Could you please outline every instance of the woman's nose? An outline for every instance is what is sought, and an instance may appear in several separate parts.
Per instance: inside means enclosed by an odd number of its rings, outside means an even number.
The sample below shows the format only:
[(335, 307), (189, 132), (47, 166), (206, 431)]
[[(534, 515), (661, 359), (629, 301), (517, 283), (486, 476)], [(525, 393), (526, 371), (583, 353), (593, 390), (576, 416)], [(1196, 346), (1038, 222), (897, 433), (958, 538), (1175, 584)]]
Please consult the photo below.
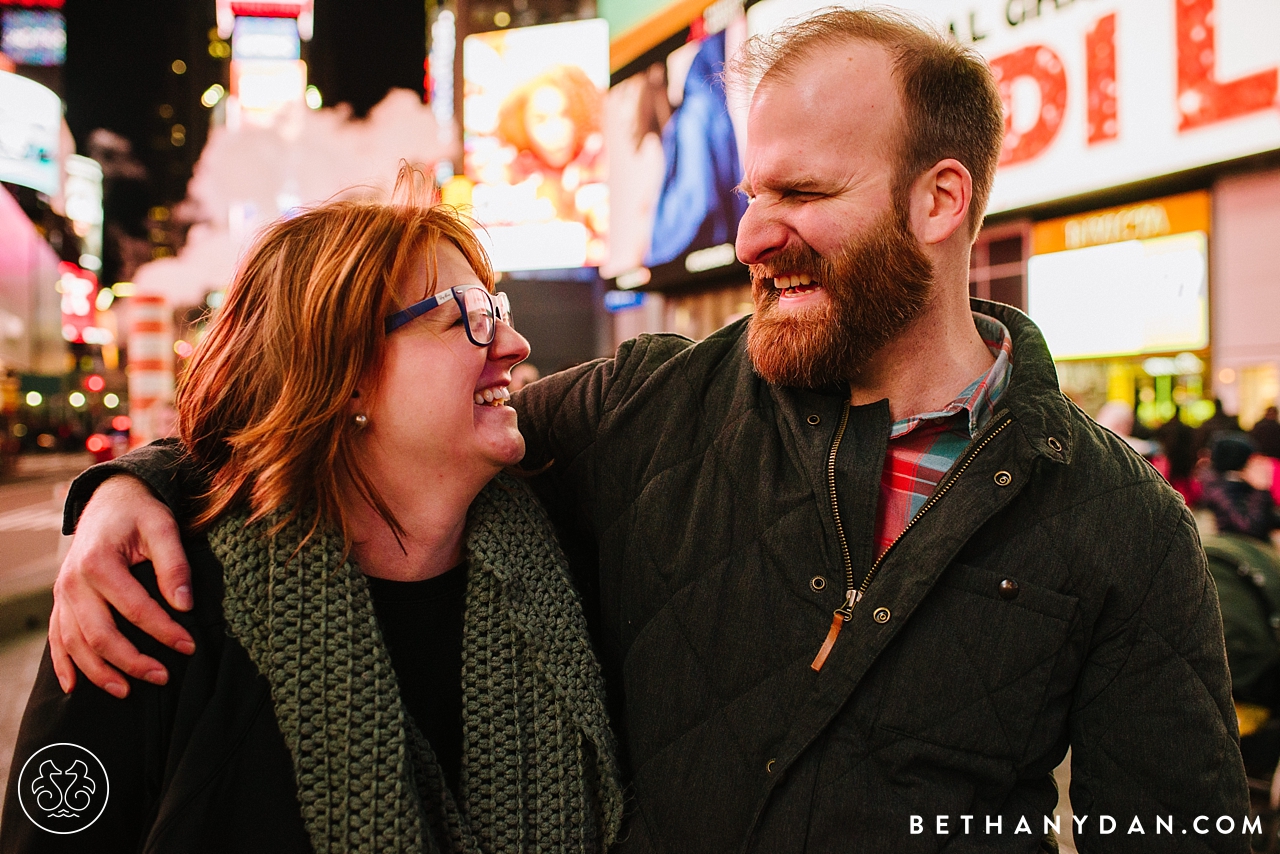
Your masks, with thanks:
[(489, 358), (493, 360), (511, 360), (513, 365), (525, 360), (530, 355), (530, 346), (528, 341), (508, 323), (502, 321), (498, 321), (495, 328), (494, 339), (489, 348)]

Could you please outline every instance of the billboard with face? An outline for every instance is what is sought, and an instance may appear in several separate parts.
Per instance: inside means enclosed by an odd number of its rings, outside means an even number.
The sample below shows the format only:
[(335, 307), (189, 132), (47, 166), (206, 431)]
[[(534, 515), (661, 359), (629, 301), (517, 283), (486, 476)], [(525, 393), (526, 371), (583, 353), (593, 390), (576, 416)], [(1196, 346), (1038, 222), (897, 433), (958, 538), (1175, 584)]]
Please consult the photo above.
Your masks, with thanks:
[(603, 20), (588, 20), (472, 35), (464, 41), (464, 162), (466, 178), (472, 183), (471, 212), (484, 225), (491, 258), (498, 271), (599, 266), (606, 257), (609, 225), (603, 126), (604, 94), (608, 81), (608, 27)]
[(612, 87), (609, 94), (606, 127), (611, 166), (611, 242), (609, 258), (600, 273), (607, 278), (617, 278), (620, 286), (662, 287), (721, 275), (738, 267), (732, 246), (746, 202), (736, 189), (741, 177), (741, 135), (736, 116), (731, 114), (719, 76), (726, 57), (742, 42), (746, 22), (739, 9), (710, 34), (703, 18), (694, 23), (688, 42)]

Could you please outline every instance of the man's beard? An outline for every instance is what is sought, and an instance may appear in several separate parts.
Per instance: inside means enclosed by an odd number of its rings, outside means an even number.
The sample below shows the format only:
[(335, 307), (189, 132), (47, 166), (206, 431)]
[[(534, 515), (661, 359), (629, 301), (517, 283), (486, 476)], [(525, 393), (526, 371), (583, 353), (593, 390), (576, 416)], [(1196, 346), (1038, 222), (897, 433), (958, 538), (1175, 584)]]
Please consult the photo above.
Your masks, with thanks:
[[(920, 316), (932, 296), (933, 269), (907, 225), (905, 213), (896, 205), (874, 222), (865, 233), (852, 239), (831, 258), (823, 257), (806, 244), (787, 249), (763, 264), (751, 265), (755, 313), (749, 324), (747, 350), (757, 373), (770, 384), (814, 389), (834, 383), (846, 385), (858, 376), (874, 355)], [(779, 292), (773, 285), (774, 273), (788, 275), (808, 273), (813, 283), (822, 285), (827, 297), (825, 304), (787, 312), (778, 308)]]

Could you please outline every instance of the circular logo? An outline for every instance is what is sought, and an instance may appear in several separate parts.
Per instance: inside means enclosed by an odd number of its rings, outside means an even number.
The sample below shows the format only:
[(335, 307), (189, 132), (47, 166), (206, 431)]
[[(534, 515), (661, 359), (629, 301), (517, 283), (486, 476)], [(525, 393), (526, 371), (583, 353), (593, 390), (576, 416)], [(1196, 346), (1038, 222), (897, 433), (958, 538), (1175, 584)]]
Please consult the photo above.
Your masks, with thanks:
[(17, 781), (19, 802), (28, 818), (38, 827), (48, 832), (63, 835), (77, 833), (92, 825), (104, 811), (109, 796), (109, 785), (105, 768), (96, 756), (84, 747), (70, 743), (55, 743), (47, 746), (34, 753), (25, 763)]

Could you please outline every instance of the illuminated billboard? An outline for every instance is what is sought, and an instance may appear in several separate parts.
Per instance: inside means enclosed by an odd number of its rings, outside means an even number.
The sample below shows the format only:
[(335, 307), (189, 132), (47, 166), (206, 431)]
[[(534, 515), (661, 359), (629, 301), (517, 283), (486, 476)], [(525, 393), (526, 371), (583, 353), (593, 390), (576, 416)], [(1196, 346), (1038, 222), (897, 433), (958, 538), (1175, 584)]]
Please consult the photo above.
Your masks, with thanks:
[(528, 270), (601, 265), (607, 254), (609, 205), (602, 119), (609, 73), (607, 24), (602, 20), (586, 20), (472, 35), (464, 41), (464, 174), (471, 183), (472, 215), (486, 227), (482, 232), (496, 270)]
[(60, 12), (47, 10), (17, 9), (5, 8), (0, 19), (0, 51), (19, 64), (38, 66), (60, 66), (64, 64), (66, 52), (66, 29), (64, 17)]
[[(1011, 210), (1280, 148), (1280, 38), (1280, 3), (1257, 0), (1092, 0), (1088, 3), (1044, 3), (1031, 0), (888, 0), (885, 4), (920, 16), (982, 53), (994, 68), (1006, 110), (1006, 140), (988, 209), (992, 212)], [(810, 14), (828, 0), (762, 0), (747, 11), (752, 34), (771, 31), (788, 18)]]
[(1093, 358), (1199, 350), (1208, 346), (1208, 230), (1210, 226), (1210, 200), (1207, 192), (1195, 192), (1038, 223), (1032, 233), (1033, 254), (1028, 263), (1028, 314), (1038, 323), (1055, 360)]
[(300, 56), (300, 39), (296, 20), (292, 18), (236, 17), (234, 25), (232, 40), (232, 59), (237, 60), (298, 60)]
[(60, 99), (53, 91), (26, 78), (12, 73), (0, 71), (0, 180), (22, 185), (50, 195), (56, 195), (60, 187), (58, 155), (62, 112)]
[(740, 150), (742, 134), (735, 126), (719, 76), (725, 60), (743, 40), (746, 22), (738, 6), (715, 33), (702, 18), (696, 22), (702, 38), (695, 38), (612, 87), (608, 99), (607, 137), (610, 154), (610, 256), (600, 275), (616, 279), (620, 288), (644, 286), (656, 288), (719, 276), (736, 269), (746, 274), (737, 262), (734, 247), (738, 222), (745, 210), (746, 200), (736, 189), (742, 175)]

